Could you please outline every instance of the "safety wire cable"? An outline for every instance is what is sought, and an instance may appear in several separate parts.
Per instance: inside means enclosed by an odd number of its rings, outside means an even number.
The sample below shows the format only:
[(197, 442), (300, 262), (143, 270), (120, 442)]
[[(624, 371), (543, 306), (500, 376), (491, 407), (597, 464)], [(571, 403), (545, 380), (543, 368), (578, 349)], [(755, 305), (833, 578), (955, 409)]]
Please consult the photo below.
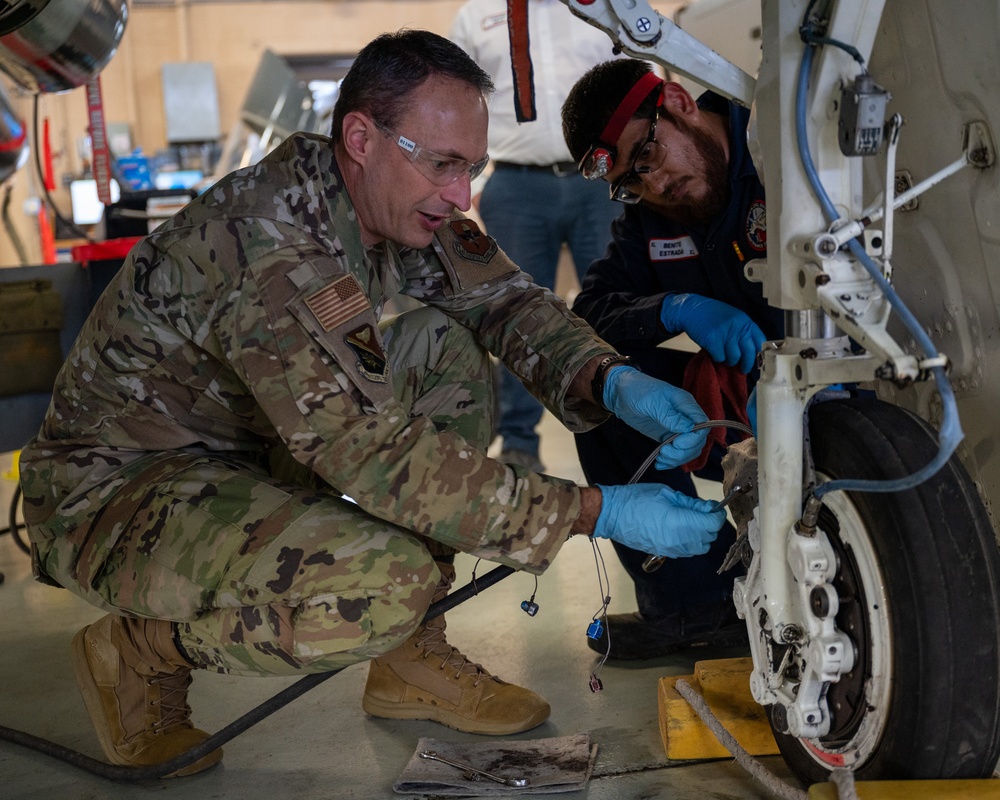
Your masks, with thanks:
[[(588, 633), (591, 638), (599, 639), (602, 634), (607, 637), (605, 650), (590, 677), (590, 687), (593, 692), (600, 691), (604, 686), (598, 674), (610, 656), (611, 644), (611, 635), (610, 626), (606, 625), (607, 609), (611, 602), (609, 581), (603, 556), (595, 538), (591, 535), (590, 540), (594, 555), (597, 572), (601, 602), (599, 609), (594, 615)], [(677, 432), (658, 443), (628, 481), (627, 485), (635, 484), (639, 480), (656, 458), (661, 448), (667, 445), (684, 432)], [(754, 435), (750, 427), (740, 422), (729, 420), (710, 420), (693, 426), (692, 431), (715, 427), (727, 427), (739, 430), (750, 436)], [(659, 558), (651, 554), (650, 559)]]
[(611, 648), (611, 635), (610, 626), (606, 624), (607, 610), (611, 602), (610, 589), (610, 582), (603, 556), (595, 538), (590, 536), (590, 542), (595, 560), (595, 564), (598, 580), (601, 603), (597, 612), (593, 615), (591, 624), (588, 630), (588, 636), (598, 639), (603, 631), (606, 638), (606, 646), (605, 651), (590, 675), (589, 685), (592, 692), (597, 692), (603, 690), (603, 683), (599, 673), (609, 657)]
[[(751, 427), (738, 421), (724, 419), (722, 420), (710, 420), (693, 426), (692, 431), (716, 427), (726, 427), (741, 431), (753, 438), (754, 433)], [(629, 485), (636, 483), (654, 461), (661, 448), (669, 444), (684, 432), (676, 432), (658, 444), (651, 452), (646, 459), (633, 475), (628, 482)]]
[[(813, 495), (816, 500), (833, 491), (895, 492), (908, 490), (931, 478), (949, 459), (963, 437), (954, 392), (944, 366), (931, 366), (943, 407), (943, 419), (939, 434), (939, 450), (935, 457), (924, 467), (908, 476), (886, 480), (838, 479), (821, 484), (815, 488)], [(833, 40), (816, 37), (808, 18), (814, 3), (809, 4), (801, 29), (804, 46), (796, 87), (795, 110), (795, 122), (798, 152), (804, 171), (830, 225), (836, 223), (841, 217), (822, 184), (811, 156), (807, 134), (806, 111), (809, 82), (817, 44), (832, 44), (848, 51), (863, 65), (863, 60), (855, 49)], [(855, 237), (846, 243), (851, 253), (860, 262), (896, 312), (924, 354), (925, 358), (933, 360), (940, 358), (937, 349), (912, 312), (908, 309), (880, 269)]]

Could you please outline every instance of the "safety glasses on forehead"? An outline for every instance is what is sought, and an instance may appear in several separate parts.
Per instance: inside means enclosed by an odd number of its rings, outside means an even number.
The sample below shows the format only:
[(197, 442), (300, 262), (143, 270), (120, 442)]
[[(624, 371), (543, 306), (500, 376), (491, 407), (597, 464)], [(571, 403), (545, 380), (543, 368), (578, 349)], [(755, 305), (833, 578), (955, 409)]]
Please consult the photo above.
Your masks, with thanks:
[(466, 175), (473, 180), (483, 172), (489, 162), (489, 156), (475, 163), (459, 158), (443, 155), (417, 144), (406, 137), (392, 130), (376, 120), (373, 120), (376, 128), (396, 143), (416, 169), (433, 183), (440, 186), (450, 185)]
[(650, 71), (644, 74), (629, 91), (615, 110), (596, 143), (591, 146), (578, 164), (579, 171), (587, 180), (595, 180), (605, 177), (614, 167), (617, 156), (617, 144), (622, 132), (639, 107), (653, 92), (661, 89), (664, 81)]

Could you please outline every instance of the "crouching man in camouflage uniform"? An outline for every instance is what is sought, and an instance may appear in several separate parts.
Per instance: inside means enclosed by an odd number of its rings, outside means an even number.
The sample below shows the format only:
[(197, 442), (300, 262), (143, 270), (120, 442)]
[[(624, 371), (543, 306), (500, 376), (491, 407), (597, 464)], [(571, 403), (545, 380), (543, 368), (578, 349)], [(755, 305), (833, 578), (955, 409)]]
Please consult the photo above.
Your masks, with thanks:
[[(47, 419), (21, 459), (25, 507), (39, 578), (49, 578), (110, 613), (75, 636), (71, 650), (78, 683), (108, 759), (123, 766), (164, 763), (207, 737), (191, 724), (187, 696), (193, 668), (242, 675), (297, 675), (372, 660), (362, 707), (373, 716), (431, 720), (479, 734), (510, 734), (545, 721), (550, 707), (538, 694), (495, 678), (445, 641), (443, 622), (420, 623), (431, 601), (448, 592), (456, 550), (539, 574), (571, 534), (599, 535), (675, 556), (705, 552), (725, 518), (707, 502), (677, 497), (661, 486), (583, 487), (486, 458), (492, 415), (489, 352), (497, 354), (571, 430), (585, 430), (614, 413), (664, 442), (660, 459), (670, 466), (700, 453), (706, 433), (690, 429), (705, 417), (688, 394), (633, 370), (550, 292), (535, 285), (471, 222), (455, 214), (470, 207), (470, 180), (486, 165), (488, 77), (456, 45), (424, 31), (382, 35), (362, 50), (343, 83), (330, 138), (296, 133), (259, 164), (230, 174), (136, 246), (92, 313), (60, 374)], [(416, 310), (382, 321), (383, 302), (400, 292), (424, 303)], [(217, 750), (183, 771), (190, 775), (219, 761)]]

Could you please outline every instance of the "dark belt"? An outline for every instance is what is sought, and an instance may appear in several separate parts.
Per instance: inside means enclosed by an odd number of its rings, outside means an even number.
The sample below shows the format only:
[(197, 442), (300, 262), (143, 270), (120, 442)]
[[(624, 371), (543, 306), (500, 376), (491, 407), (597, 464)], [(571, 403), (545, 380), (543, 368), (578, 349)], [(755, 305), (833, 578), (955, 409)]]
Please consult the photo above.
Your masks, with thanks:
[(545, 165), (529, 164), (519, 164), (511, 162), (501, 161), (493, 161), (494, 169), (507, 169), (527, 171), (533, 171), (550, 172), (558, 177), (565, 177), (572, 174), (576, 174), (577, 170), (577, 166), (575, 162), (571, 161), (563, 161)]

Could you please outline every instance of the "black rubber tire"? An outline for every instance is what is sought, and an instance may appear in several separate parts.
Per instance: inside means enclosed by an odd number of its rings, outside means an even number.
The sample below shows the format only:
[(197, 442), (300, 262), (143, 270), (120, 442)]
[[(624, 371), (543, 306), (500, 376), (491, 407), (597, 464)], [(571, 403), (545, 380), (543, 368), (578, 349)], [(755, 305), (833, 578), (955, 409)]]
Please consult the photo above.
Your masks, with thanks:
[[(867, 530), (862, 532), (843, 530), (826, 504), (819, 522), (839, 554), (838, 573), (834, 583), (843, 602), (836, 621), (841, 631), (854, 622), (855, 672), (829, 688), (836, 734), (816, 740), (826, 752), (820, 759), (805, 741), (775, 731), (777, 743), (790, 769), (807, 785), (828, 780), (840, 746), (845, 754), (867, 751), (852, 767), (858, 780), (984, 778), (992, 774), (1000, 756), (1000, 552), (985, 509), (964, 467), (954, 456), (933, 478), (910, 490), (893, 494), (857, 492), (846, 495)], [(810, 411), (810, 437), (816, 471), (830, 478), (888, 479), (910, 475), (928, 462), (937, 450), (935, 434), (922, 420), (905, 410), (869, 397), (814, 404)], [(856, 547), (872, 547), (887, 597), (892, 669), (888, 708), (871, 708), (862, 692), (870, 681), (871, 655), (868, 620), (845, 618), (867, 616), (864, 588), (852, 572)], [(851, 738), (866, 714), (883, 714), (881, 731), (865, 748), (852, 747)]]

